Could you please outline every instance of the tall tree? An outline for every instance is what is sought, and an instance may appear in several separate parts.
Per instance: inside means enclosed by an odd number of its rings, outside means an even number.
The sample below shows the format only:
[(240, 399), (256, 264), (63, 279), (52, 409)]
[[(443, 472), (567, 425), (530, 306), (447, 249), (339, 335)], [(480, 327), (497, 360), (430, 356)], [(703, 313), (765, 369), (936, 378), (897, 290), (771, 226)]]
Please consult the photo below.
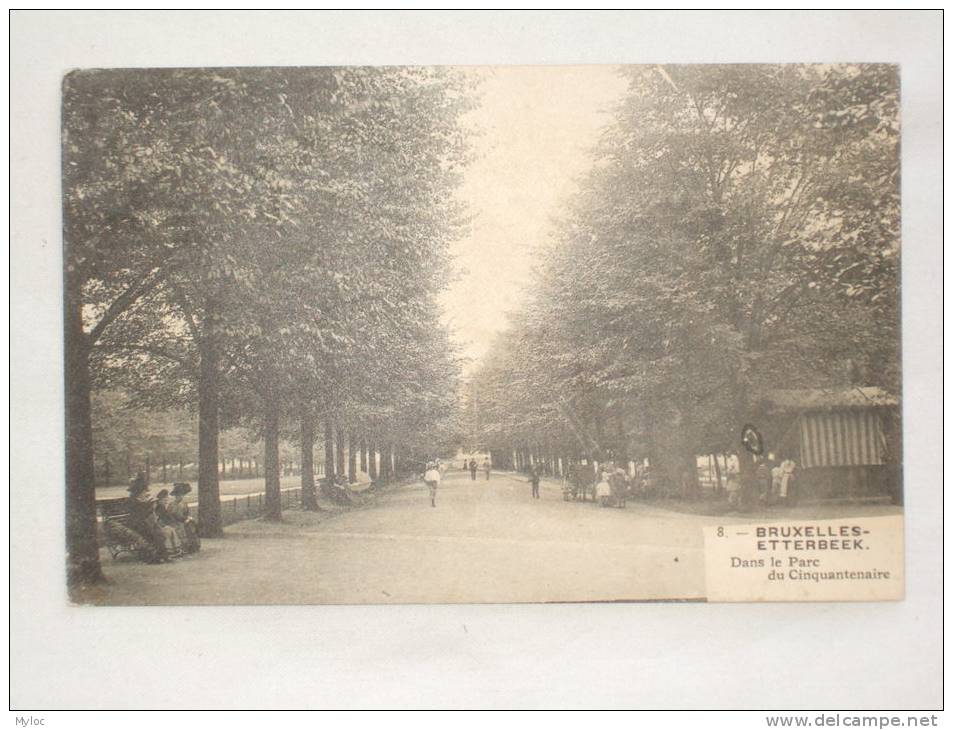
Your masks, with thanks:
[[(496, 367), (500, 409), (521, 408), (529, 421), (538, 413), (555, 436), (568, 422), (545, 415), (546, 394), (561, 393), (586, 435), (616, 456), (639, 449), (676, 482), (685, 470), (694, 475), (694, 454), (734, 447), (737, 432), (763, 390), (783, 384), (816, 387), (838, 381), (847, 357), (862, 361), (877, 384), (896, 387), (897, 379), (897, 309), (899, 232), (897, 70), (887, 66), (747, 66), (633, 67), (624, 70), (630, 86), (605, 134), (592, 171), (562, 222), (553, 247), (548, 250), (526, 318), (518, 323), (508, 361)], [(538, 405), (513, 400), (520, 393), (536, 393)], [(503, 426), (517, 442), (529, 434)]]

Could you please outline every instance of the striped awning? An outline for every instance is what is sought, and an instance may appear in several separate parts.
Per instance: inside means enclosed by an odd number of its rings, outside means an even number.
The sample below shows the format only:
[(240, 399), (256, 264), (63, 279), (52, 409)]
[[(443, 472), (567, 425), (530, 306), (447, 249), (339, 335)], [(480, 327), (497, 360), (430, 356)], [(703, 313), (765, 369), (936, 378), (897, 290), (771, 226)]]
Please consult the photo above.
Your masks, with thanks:
[(870, 409), (803, 414), (799, 418), (801, 446), (801, 464), (802, 468), (875, 465), (883, 465), (884, 439), (879, 413)]

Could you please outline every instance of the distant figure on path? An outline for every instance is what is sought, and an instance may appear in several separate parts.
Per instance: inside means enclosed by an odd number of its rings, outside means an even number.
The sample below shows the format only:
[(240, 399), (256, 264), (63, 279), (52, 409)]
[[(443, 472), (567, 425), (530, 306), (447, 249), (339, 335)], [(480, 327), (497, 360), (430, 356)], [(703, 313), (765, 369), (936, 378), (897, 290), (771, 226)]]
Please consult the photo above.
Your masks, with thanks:
[(469, 464), (469, 468), (471, 475), (471, 480), (476, 480), (476, 475), (478, 467), (476, 460), (471, 458)]
[(541, 466), (539, 462), (532, 464), (529, 472), (530, 478), (529, 480), (532, 485), (532, 498), (538, 499), (540, 498), (539, 491), (541, 472)]
[(424, 479), (429, 488), (432, 507), (435, 507), (436, 492), (441, 478), (440, 472), (438, 466), (435, 462), (429, 462), (424, 477)]
[(491, 465), (489, 458), (485, 458), (482, 467), (485, 473), (486, 480), (489, 480), (490, 477)]

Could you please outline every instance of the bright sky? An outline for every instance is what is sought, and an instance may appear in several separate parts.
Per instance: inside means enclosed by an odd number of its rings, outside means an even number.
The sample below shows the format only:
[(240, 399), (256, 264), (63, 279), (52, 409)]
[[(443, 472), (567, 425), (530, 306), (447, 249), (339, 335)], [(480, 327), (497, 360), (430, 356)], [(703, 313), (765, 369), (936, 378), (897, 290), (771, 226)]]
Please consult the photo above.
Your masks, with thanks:
[(466, 356), (477, 360), (485, 354), (495, 334), (506, 327), (506, 312), (516, 310), (530, 283), (534, 247), (547, 241), (553, 219), (576, 188), (576, 180), (589, 169), (591, 150), (614, 102), (622, 95), (625, 85), (612, 66), (555, 66), (547, 67), (494, 67), (476, 72), (485, 78), (481, 88), (482, 105), (466, 119), (478, 133), (474, 144), (475, 158), (459, 193), (473, 217), (470, 233), (454, 247), (455, 263), (461, 275), (443, 295), (446, 320), (454, 330)]

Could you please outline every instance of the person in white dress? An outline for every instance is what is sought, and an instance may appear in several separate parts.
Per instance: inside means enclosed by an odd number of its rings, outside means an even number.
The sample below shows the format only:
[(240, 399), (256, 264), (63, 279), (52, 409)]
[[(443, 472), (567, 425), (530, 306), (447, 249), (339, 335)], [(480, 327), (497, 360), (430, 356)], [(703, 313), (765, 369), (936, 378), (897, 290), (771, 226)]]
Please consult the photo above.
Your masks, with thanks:
[(791, 485), (796, 467), (795, 461), (789, 458), (785, 458), (780, 465), (780, 481), (779, 496), (783, 499), (788, 499), (791, 494)]
[(437, 488), (440, 482), (441, 476), (438, 464), (434, 462), (429, 462), (424, 475), (424, 479), (429, 488), (432, 508), (436, 506), (435, 503)]

